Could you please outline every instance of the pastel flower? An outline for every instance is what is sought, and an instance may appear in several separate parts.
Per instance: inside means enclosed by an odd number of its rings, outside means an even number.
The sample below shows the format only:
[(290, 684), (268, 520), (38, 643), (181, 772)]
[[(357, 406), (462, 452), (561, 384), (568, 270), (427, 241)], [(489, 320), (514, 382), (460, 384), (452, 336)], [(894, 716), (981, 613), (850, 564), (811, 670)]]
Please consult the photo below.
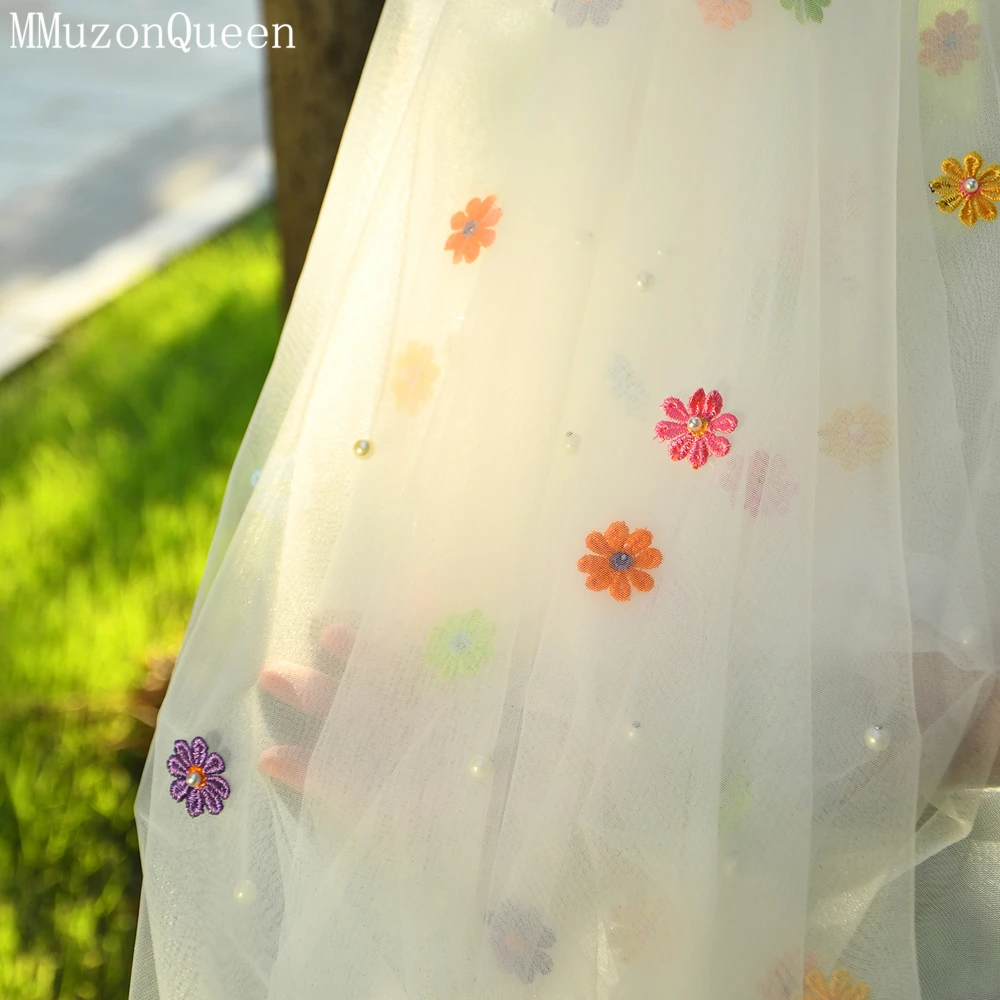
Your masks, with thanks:
[(822, 23), (824, 15), (823, 9), (830, 5), (831, 0), (781, 0), (782, 8), (794, 12), (799, 23), (804, 24), (808, 21)]
[(849, 472), (863, 465), (875, 465), (891, 442), (891, 422), (888, 416), (878, 412), (867, 402), (852, 410), (842, 408), (835, 411), (829, 420), (819, 431), (821, 452), (834, 458)]
[(656, 424), (655, 435), (660, 441), (671, 440), (670, 455), (673, 461), (688, 459), (694, 469), (698, 469), (706, 463), (710, 454), (721, 458), (729, 453), (731, 442), (720, 434), (733, 432), (738, 426), (737, 418), (732, 413), (722, 413), (723, 398), (717, 390), (706, 395), (704, 388), (699, 388), (691, 397), (687, 406), (678, 398), (672, 396), (663, 401), (662, 408), (669, 419)]
[(396, 374), (391, 383), (396, 399), (397, 408), (414, 416), (420, 405), (429, 400), (433, 394), (433, 384), (440, 374), (440, 368), (432, 360), (433, 348), (429, 345), (422, 345), (415, 341), (410, 341), (405, 350), (396, 359)]
[(603, 533), (594, 531), (587, 536), (585, 544), (592, 554), (582, 556), (577, 563), (579, 571), (587, 573), (586, 588), (597, 592), (608, 590), (614, 599), (621, 602), (630, 600), (632, 587), (646, 593), (654, 587), (654, 579), (646, 570), (660, 566), (663, 554), (656, 548), (651, 548), (652, 535), (645, 527), (630, 533), (625, 521), (616, 521)]
[(622, 961), (627, 963), (635, 959), (648, 943), (666, 909), (665, 900), (651, 900), (642, 898), (613, 906), (608, 912), (607, 931), (608, 942)]
[(804, 976), (820, 967), (816, 954), (806, 953), (801, 959), (798, 951), (790, 950), (782, 956), (771, 970), (757, 983), (757, 988), (763, 1000), (802, 1000), (803, 996)]
[(457, 675), (472, 676), (477, 672), (480, 666), (492, 657), (492, 645), (496, 626), (487, 620), (481, 610), (474, 610), (467, 613), (448, 615), (431, 633), (424, 654), (425, 663), (436, 670), (441, 680), (451, 680)]
[(933, 65), (937, 74), (942, 77), (958, 74), (966, 61), (973, 61), (979, 57), (978, 43), (981, 33), (981, 25), (968, 23), (968, 13), (964, 10), (958, 10), (953, 14), (943, 11), (938, 14), (933, 28), (928, 28), (921, 32), (920, 39), (923, 47), (917, 58), (921, 65)]
[(750, 0), (696, 0), (703, 11), (703, 21), (707, 24), (717, 23), (722, 30), (730, 30), (738, 21), (745, 21), (751, 17), (752, 11)]
[(219, 753), (208, 753), (208, 745), (202, 737), (197, 736), (189, 744), (183, 740), (174, 741), (174, 753), (167, 758), (167, 770), (175, 778), (170, 787), (170, 795), (178, 802), (185, 801), (190, 817), (198, 817), (206, 809), (215, 816), (223, 810), (223, 801), (230, 795), (230, 787), (227, 781), (220, 776), (225, 770), (225, 761)]
[(553, 963), (547, 950), (555, 944), (556, 936), (553, 930), (545, 925), (538, 911), (513, 901), (504, 901), (497, 909), (487, 915), (491, 945), (503, 971), (514, 974), (525, 983), (531, 983), (537, 974), (545, 975), (552, 971)]
[(613, 394), (618, 398), (624, 400), (626, 411), (630, 416), (640, 416), (647, 411), (650, 401), (649, 396), (633, 367), (623, 355), (616, 354), (607, 372), (607, 376), (610, 380)]
[(588, 20), (596, 27), (606, 26), (609, 22), (611, 12), (621, 9), (624, 0), (558, 0), (556, 7), (557, 11), (564, 17), (568, 27), (573, 28), (582, 27)]
[(496, 196), (492, 195), (483, 200), (474, 197), (467, 204), (465, 211), (456, 212), (451, 219), (451, 229), (454, 230), (445, 243), (444, 249), (453, 251), (453, 261), (456, 265), (463, 259), (471, 264), (478, 258), (481, 247), (488, 247), (493, 244), (496, 234), (493, 228), (502, 217), (502, 210), (495, 206)]
[(843, 968), (837, 968), (827, 980), (821, 971), (814, 969), (805, 974), (805, 983), (804, 1000), (869, 1000), (871, 993), (869, 985), (861, 981), (855, 981), (849, 971)]
[[(757, 448), (750, 457), (743, 494), (743, 508), (754, 517), (762, 515), (787, 515), (791, 500), (798, 492), (798, 485), (789, 477), (787, 463), (782, 456), (769, 454)], [(721, 485), (728, 491), (734, 504), (739, 501), (743, 482), (744, 461), (743, 456), (735, 455), (720, 481)]]
[(967, 226), (972, 226), (981, 218), (986, 221), (996, 220), (998, 212), (994, 202), (1000, 201), (1000, 165), (992, 163), (984, 167), (983, 158), (977, 151), (967, 153), (961, 164), (956, 158), (947, 158), (941, 163), (942, 174), (929, 183), (931, 191), (940, 195), (936, 203), (942, 212), (951, 213), (959, 209), (959, 220)]

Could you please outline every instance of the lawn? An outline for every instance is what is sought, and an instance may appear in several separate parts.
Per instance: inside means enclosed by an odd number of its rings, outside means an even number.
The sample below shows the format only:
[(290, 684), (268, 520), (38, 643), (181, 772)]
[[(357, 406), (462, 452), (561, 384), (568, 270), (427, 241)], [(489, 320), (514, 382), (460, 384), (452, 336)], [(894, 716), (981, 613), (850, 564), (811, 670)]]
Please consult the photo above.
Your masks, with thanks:
[(168, 266), (69, 331), (50, 351), (0, 383), (0, 996), (5, 1000), (125, 999), (134, 926), (138, 870), (131, 806), (148, 734), (124, 713), (130, 691), (143, 681), (147, 663), (176, 652), (201, 574), (229, 470), (275, 350), (280, 324), (278, 249), (271, 214), (265, 210)]

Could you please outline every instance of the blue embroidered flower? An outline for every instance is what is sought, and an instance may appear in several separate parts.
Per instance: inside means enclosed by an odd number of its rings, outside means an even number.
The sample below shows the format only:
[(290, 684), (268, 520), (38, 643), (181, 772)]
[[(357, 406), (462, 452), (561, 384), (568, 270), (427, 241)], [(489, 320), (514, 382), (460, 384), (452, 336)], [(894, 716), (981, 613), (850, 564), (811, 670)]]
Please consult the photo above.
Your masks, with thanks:
[(170, 787), (171, 796), (177, 801), (185, 801), (190, 817), (196, 817), (202, 814), (206, 808), (212, 814), (219, 814), (223, 808), (223, 802), (230, 794), (230, 785), (221, 775), (225, 770), (225, 761), (219, 753), (208, 753), (208, 745), (201, 736), (193, 738), (190, 745), (184, 740), (174, 741), (174, 753), (167, 759), (167, 769), (175, 778)]
[(538, 911), (513, 901), (503, 901), (497, 909), (487, 915), (492, 947), (500, 965), (505, 971), (513, 974), (526, 983), (532, 982), (537, 974), (545, 975), (552, 971), (553, 963), (546, 950), (555, 944), (556, 936), (553, 930), (545, 925)]
[(611, 382), (612, 393), (618, 398), (624, 400), (626, 411), (630, 416), (639, 417), (646, 415), (650, 409), (650, 397), (634, 369), (625, 357), (619, 354), (614, 356), (611, 366), (607, 369), (607, 376)]

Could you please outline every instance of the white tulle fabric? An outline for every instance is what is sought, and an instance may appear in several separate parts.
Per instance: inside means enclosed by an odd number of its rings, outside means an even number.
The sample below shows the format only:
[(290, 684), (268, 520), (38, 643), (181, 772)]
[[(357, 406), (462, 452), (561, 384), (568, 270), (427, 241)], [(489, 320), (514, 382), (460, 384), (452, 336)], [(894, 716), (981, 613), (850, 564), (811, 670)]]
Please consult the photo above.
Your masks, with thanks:
[[(160, 719), (137, 805), (145, 879), (132, 1000), (649, 1000), (653, 999), (956, 1000), (941, 969), (920, 983), (913, 886), (920, 863), (968, 834), (997, 745), (989, 714), (1000, 614), (1000, 221), (965, 226), (927, 191), (944, 157), (1000, 159), (996, 4), (862, 0), (388, 0), (278, 355), (234, 469), (202, 588)], [(653, 433), (668, 396), (687, 402), (696, 389), (717, 390), (738, 421), (729, 450), (696, 469)], [(663, 559), (625, 601), (587, 586), (587, 537), (618, 522), (649, 531)], [(224, 757), (231, 793), (221, 812), (194, 817), (170, 793), (173, 742), (201, 736)], [(310, 715), (261, 690), (259, 672), (275, 661), (319, 670), (336, 694)], [(502, 212), (473, 262), (443, 247), (488, 195)], [(308, 765), (301, 794), (261, 772), (258, 761), (276, 748), (298, 747)], [(924, 57), (937, 16), (962, 9), (979, 31)], [(329, 650), (330, 625), (356, 631), (350, 651)]]

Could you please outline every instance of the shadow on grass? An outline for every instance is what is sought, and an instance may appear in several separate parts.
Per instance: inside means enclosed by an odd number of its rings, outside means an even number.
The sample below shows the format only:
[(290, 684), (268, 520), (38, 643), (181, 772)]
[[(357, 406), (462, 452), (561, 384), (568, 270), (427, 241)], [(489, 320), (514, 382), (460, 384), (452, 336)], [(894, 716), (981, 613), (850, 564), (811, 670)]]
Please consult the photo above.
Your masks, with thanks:
[(0, 584), (0, 693), (10, 696), (80, 690), (117, 691), (136, 678), (144, 653), (175, 647), (192, 602), (229, 470), (274, 353), (279, 327), (277, 254), (269, 213), (260, 213), (237, 229), (179, 261), (87, 321), (50, 352), (0, 386), (0, 561), (14, 569)]

